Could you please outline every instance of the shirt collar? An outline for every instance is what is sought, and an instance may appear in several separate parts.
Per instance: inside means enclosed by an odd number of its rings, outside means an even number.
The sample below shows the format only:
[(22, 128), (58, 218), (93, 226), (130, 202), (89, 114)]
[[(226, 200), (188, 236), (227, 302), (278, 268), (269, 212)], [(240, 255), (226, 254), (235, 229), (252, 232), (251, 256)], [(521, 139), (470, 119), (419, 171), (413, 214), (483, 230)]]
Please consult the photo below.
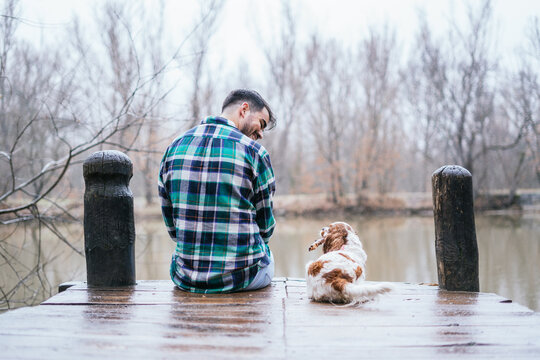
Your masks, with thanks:
[(217, 116), (209, 116), (202, 121), (201, 124), (214, 124), (231, 126), (232, 127), (237, 128), (234, 122), (230, 120), (223, 117)]

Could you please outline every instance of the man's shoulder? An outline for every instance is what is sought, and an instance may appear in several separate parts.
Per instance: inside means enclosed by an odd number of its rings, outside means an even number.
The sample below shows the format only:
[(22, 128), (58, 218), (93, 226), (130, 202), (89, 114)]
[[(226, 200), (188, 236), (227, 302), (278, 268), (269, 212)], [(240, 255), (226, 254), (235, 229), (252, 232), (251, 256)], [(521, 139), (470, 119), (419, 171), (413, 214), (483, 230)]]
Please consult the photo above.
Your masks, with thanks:
[(248, 137), (242, 134), (242, 138), (240, 141), (242, 144), (256, 153), (261, 157), (265, 157), (269, 155), (267, 151), (263, 145)]
[(193, 138), (203, 138), (218, 139), (226, 142), (230, 145), (236, 144), (244, 148), (246, 152), (252, 153), (254, 155), (256, 154), (260, 157), (268, 157), (269, 153), (264, 146), (253, 140), (245, 135), (236, 128), (225, 125), (209, 123), (204, 123), (196, 126), (177, 137), (173, 142), (170, 147), (174, 147), (179, 145), (187, 140), (189, 141)]

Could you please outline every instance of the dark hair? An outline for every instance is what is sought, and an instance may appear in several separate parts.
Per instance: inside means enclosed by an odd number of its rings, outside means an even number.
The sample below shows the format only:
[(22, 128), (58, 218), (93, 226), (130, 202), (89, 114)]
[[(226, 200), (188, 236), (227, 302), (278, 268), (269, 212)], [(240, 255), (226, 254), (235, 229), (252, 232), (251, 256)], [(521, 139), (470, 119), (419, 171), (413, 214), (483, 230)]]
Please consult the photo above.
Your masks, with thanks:
[(269, 105), (262, 97), (257, 91), (248, 89), (237, 89), (230, 92), (225, 99), (222, 106), (222, 113), (228, 106), (238, 104), (242, 102), (247, 102), (253, 111), (260, 111), (264, 108), (266, 108), (269, 114), (269, 123), (266, 129), (267, 131), (275, 127), (276, 123), (276, 119)]

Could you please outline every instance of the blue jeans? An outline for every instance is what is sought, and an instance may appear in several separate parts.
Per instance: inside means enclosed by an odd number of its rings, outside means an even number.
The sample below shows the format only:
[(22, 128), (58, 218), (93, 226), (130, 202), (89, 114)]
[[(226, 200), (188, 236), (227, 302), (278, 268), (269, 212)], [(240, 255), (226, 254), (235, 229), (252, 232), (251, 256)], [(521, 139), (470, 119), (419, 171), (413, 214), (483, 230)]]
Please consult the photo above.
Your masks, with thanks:
[(242, 290), (246, 291), (260, 289), (265, 287), (269, 285), (274, 275), (274, 270), (275, 266), (273, 254), (270, 252), (270, 264), (264, 268), (260, 268), (257, 274), (254, 279), (247, 287)]

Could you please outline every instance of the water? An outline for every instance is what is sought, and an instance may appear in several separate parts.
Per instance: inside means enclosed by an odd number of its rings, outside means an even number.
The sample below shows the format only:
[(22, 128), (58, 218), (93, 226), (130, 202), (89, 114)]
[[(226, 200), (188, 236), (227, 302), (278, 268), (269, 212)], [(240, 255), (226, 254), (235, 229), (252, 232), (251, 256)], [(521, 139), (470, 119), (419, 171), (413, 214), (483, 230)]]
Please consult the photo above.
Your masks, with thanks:
[[(437, 274), (434, 244), (434, 225), (432, 217), (398, 217), (370, 218), (354, 217), (346, 219), (300, 219), (281, 221), (276, 237), (271, 244), (271, 248), (275, 252), (277, 276), (292, 276), (303, 277), (304, 269), (302, 264), (321, 255), (321, 250), (308, 253), (307, 248), (317, 237), (320, 227), (334, 220), (345, 220), (357, 230), (363, 242), (368, 257), (366, 274), (368, 280), (381, 281), (400, 281), (416, 283), (437, 283)], [(479, 254), (480, 291), (485, 292), (492, 292), (511, 299), (536, 311), (540, 311), (540, 215), (536, 214), (521, 217), (485, 216), (476, 216), (476, 226)]]
[[(367, 268), (367, 279), (377, 281), (402, 281), (416, 283), (437, 283), (437, 277), (434, 244), (434, 226), (432, 217), (351, 217), (338, 219), (322, 218), (306, 218), (278, 219), (278, 226), (270, 245), (276, 260), (276, 276), (303, 277), (305, 263), (321, 254), (320, 249), (310, 253), (306, 250), (318, 236), (320, 228), (335, 220), (346, 221), (352, 225), (360, 235), (368, 255)], [(0, 310), (28, 305), (35, 305), (54, 294), (58, 284), (68, 281), (86, 280), (83, 252), (82, 227), (79, 223), (64, 225), (59, 228), (71, 242), (70, 246), (53, 235), (49, 228), (27, 225), (0, 227), (0, 299), (8, 297), (10, 303), (0, 300)], [(522, 304), (536, 311), (540, 311), (540, 281), (538, 275), (540, 268), (540, 214), (533, 214), (520, 217), (486, 216), (477, 216), (476, 221), (480, 263), (480, 291), (496, 293)], [(159, 218), (137, 220), (136, 267), (138, 279), (168, 279), (170, 258), (175, 245), (169, 238)], [(41, 243), (38, 235), (41, 229)], [(74, 251), (71, 246), (80, 252)]]

